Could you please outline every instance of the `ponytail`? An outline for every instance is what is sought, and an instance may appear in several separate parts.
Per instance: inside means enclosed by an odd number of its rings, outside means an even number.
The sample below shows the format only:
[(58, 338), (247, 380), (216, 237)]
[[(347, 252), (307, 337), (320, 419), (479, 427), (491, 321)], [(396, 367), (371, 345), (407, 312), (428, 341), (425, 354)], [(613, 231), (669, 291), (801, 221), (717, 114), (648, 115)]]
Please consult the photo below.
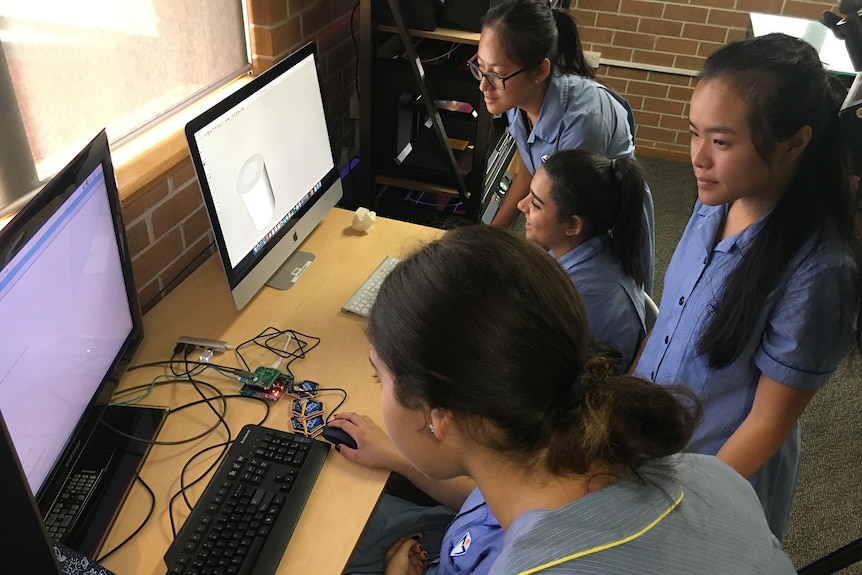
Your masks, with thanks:
[(557, 42), (557, 58), (555, 63), (561, 72), (580, 75), (592, 79), (596, 78), (596, 71), (586, 60), (578, 29), (575, 21), (569, 12), (560, 8), (554, 8), (552, 12), (555, 20), (558, 33)]
[(567, 150), (553, 154), (543, 166), (551, 182), (551, 199), (556, 204), (559, 221), (564, 222), (577, 215), (585, 219), (593, 236), (606, 233), (610, 235), (610, 251), (620, 262), (626, 274), (642, 286), (646, 276), (641, 254), (646, 237), (646, 231), (643, 219), (643, 205), (646, 185), (637, 161), (628, 158), (611, 160), (598, 153), (582, 150)]
[(646, 239), (646, 231), (643, 220), (643, 206), (646, 186), (640, 170), (634, 159), (627, 158), (611, 160), (611, 186), (615, 188), (614, 192), (619, 199), (619, 207), (616, 220), (613, 225), (610, 245), (611, 251), (620, 261), (625, 272), (639, 284), (644, 285), (646, 274), (643, 263), (642, 254), (643, 245)]

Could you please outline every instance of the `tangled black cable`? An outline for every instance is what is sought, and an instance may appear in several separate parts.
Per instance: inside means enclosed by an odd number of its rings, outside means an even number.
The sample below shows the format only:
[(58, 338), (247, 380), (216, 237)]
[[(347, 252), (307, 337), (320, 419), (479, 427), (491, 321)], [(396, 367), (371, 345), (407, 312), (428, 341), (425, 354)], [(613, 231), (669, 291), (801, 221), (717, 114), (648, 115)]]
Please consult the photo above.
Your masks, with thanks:
[[(235, 353), (246, 369), (250, 371), (249, 366), (241, 352), (243, 348), (252, 345), (256, 345), (265, 349), (281, 358), (288, 360), (282, 368), (293, 378), (293, 374), (289, 367), (294, 361), (305, 358), (306, 354), (318, 346), (321, 342), (320, 338), (292, 330), (280, 330), (270, 326), (254, 337), (236, 346)], [(295, 349), (291, 350), (284, 347), (280, 348), (271, 344), (271, 342), (286, 335), (294, 342)]]
[(97, 558), (96, 562), (101, 563), (120, 549), (130, 541), (146, 526), (153, 514), (155, 509), (156, 498), (154, 492), (138, 473), (135, 478), (137, 482), (139, 482), (148, 494), (150, 498), (150, 507), (146, 516), (136, 529), (122, 541), (109, 551)]
[[(168, 509), (171, 527), (173, 536), (176, 537), (177, 531), (174, 515), (174, 503), (181, 496), (190, 512), (194, 506), (189, 500), (186, 491), (203, 480), (220, 464), (234, 440), (229, 434), (228, 440), (220, 443), (203, 448), (191, 456), (184, 465), (180, 474), (180, 489), (170, 497)], [(189, 483), (185, 482), (185, 475), (193, 461), (207, 452), (219, 448), (223, 449), (220, 454), (215, 458), (205, 470)], [(268, 418), (270, 411), (269, 403), (261, 399), (237, 394), (222, 396), (226, 399), (237, 398), (257, 401), (265, 407), (265, 414), (256, 425), (262, 425)]]
[[(239, 394), (226, 395), (214, 385), (195, 378), (208, 368), (213, 368), (223, 375), (242, 381), (252, 373), (240, 349), (253, 345), (261, 347), (281, 358), (287, 360), (282, 369), (293, 378), (290, 366), (296, 360), (305, 358), (307, 353), (320, 344), (320, 338), (292, 330), (282, 330), (269, 326), (256, 336), (236, 346), (235, 353), (245, 370), (201, 361), (188, 360), (193, 346), (178, 347), (170, 360), (147, 363), (129, 367), (127, 371), (148, 367), (167, 366), (173, 378), (130, 387), (117, 392), (120, 396), (153, 389), (160, 386), (180, 383), (192, 385), (201, 398), (167, 410), (168, 417), (186, 409), (205, 403), (216, 417), (216, 421), (204, 431), (193, 436), (176, 440), (155, 440), (132, 436), (102, 420), (102, 424), (121, 436), (151, 445), (178, 445), (192, 442), (207, 436), (220, 426), (224, 427), (227, 436), (226, 440), (199, 450), (186, 461), (179, 476), (180, 485), (178, 491), (171, 495), (168, 506), (168, 512), (172, 533), (175, 538), (178, 532), (174, 512), (175, 503), (181, 498), (190, 512), (194, 506), (189, 499), (187, 491), (208, 477), (213, 470), (222, 462), (234, 438), (225, 418), (227, 411), (227, 400), (235, 398), (255, 400), (266, 408), (261, 420), (255, 425), (262, 425), (269, 418), (270, 406), (266, 400)], [(139, 475), (137, 478), (151, 496), (150, 510), (141, 524), (124, 540), (100, 559), (107, 558), (125, 545), (146, 526), (155, 509), (155, 495)], [(222, 450), (208, 466), (191, 481), (187, 481), (186, 476), (192, 463), (205, 454), (216, 449)], [(319, 388), (319, 392), (338, 391), (344, 396), (326, 418), (327, 422), (347, 398), (346, 390), (339, 388)], [(285, 336), (289, 337), (287, 343), (279, 347), (274, 341)], [(213, 395), (207, 396), (201, 388), (207, 388)], [(175, 358), (181, 351), (184, 355), (180, 361)], [(131, 400), (135, 401), (147, 395), (146, 393)], [(219, 410), (212, 402), (216, 401), (221, 405)], [(177, 369), (177, 363), (182, 364), (182, 369)]]

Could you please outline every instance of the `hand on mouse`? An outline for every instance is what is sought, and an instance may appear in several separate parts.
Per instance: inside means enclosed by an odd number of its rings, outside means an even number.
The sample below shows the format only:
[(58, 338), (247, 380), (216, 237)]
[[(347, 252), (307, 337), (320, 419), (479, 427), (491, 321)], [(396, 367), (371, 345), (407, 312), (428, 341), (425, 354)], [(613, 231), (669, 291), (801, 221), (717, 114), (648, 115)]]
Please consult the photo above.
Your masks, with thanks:
[(384, 560), (384, 575), (422, 575), (425, 571), (428, 555), (419, 541), (419, 536), (414, 535), (405, 537), (399, 540), (386, 552)]
[(327, 425), (340, 428), (352, 436), (357, 444), (357, 449), (352, 449), (342, 444), (338, 451), (348, 459), (367, 467), (372, 467), (398, 471), (402, 469), (407, 462), (394, 445), (384, 430), (366, 416), (351, 412), (336, 413)]

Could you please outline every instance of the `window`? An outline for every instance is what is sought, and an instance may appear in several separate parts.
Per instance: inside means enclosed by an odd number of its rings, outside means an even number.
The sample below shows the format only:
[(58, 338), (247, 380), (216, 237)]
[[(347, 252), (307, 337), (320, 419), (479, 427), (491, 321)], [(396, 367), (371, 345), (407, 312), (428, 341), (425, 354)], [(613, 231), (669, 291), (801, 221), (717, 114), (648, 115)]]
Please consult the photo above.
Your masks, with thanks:
[(105, 127), (113, 143), (190, 99), (232, 79), (250, 68), (243, 0), (75, 0), (0, 0), (0, 124), (4, 136), (0, 140), (0, 209), (33, 190), (58, 170), (101, 129)]

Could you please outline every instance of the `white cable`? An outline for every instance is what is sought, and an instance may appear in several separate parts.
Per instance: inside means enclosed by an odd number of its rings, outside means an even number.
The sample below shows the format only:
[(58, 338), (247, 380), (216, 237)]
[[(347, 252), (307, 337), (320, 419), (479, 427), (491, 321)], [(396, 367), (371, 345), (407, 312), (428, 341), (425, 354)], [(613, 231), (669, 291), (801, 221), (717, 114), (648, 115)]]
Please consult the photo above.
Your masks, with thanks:
[[(274, 369), (278, 369), (282, 361), (283, 357), (278, 357), (277, 360), (270, 366)], [(287, 340), (283, 348), (283, 352), (287, 353), (286, 352), (288, 346), (293, 336), (289, 331)]]

